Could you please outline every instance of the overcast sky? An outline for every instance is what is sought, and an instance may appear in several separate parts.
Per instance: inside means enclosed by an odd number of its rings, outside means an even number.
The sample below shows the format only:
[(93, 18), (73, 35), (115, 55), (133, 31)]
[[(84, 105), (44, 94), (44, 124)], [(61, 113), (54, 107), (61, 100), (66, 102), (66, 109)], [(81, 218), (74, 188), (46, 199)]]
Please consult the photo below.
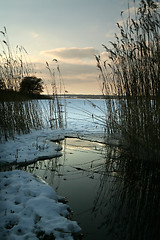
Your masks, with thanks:
[(128, 0), (0, 0), (0, 30), (3, 30), (4, 25), (7, 29), (7, 30), (11, 44), (13, 48), (17, 45), (23, 45), (28, 52), (31, 60), (35, 63), (37, 73), (42, 72), (42, 77), (44, 76), (45, 62), (48, 61), (49, 63), (56, 58), (59, 62), (62, 75), (65, 83), (66, 89), (69, 93), (81, 93), (100, 94), (100, 89), (97, 82), (98, 76), (98, 72), (94, 55), (104, 51), (102, 44), (108, 44), (108, 42), (114, 38), (114, 34), (117, 30), (116, 23), (120, 18), (120, 11), (127, 9)]

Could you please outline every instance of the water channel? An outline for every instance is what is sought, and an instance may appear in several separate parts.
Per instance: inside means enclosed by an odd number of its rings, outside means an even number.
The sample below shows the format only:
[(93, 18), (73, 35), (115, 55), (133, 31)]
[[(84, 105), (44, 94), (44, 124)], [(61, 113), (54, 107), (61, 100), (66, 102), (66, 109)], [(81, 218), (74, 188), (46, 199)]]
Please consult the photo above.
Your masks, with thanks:
[(160, 220), (160, 205), (159, 201), (160, 197), (159, 177), (160, 173), (156, 164), (147, 162), (138, 162), (133, 159), (128, 159), (121, 149), (117, 147), (106, 146), (103, 144), (72, 138), (68, 138), (61, 142), (63, 149), (63, 156), (55, 159), (39, 161), (22, 169), (37, 175), (43, 179), (56, 190), (57, 194), (66, 198), (70, 207), (73, 212), (72, 219), (77, 221), (81, 227), (84, 235), (83, 240), (136, 240), (158, 240), (160, 236), (160, 230), (159, 226)]

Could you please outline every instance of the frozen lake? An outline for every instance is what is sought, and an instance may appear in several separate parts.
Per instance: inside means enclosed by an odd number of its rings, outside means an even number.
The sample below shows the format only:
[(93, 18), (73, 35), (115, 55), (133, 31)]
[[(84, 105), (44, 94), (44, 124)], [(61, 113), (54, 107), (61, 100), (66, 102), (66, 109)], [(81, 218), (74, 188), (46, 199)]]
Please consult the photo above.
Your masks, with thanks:
[[(91, 99), (93, 100), (87, 99), (63, 99), (63, 98), (59, 100), (60, 102), (60, 106), (62, 107), (63, 115), (64, 113), (64, 118), (66, 118), (67, 124), (67, 129), (76, 131), (77, 130), (83, 131), (87, 130), (92, 131), (102, 131), (104, 130), (104, 126), (106, 113), (105, 101), (102, 99)], [(44, 123), (48, 124), (48, 120), (49, 118), (48, 114), (50, 113), (50, 101), (48, 100), (39, 100), (39, 103), (42, 108), (42, 115)]]

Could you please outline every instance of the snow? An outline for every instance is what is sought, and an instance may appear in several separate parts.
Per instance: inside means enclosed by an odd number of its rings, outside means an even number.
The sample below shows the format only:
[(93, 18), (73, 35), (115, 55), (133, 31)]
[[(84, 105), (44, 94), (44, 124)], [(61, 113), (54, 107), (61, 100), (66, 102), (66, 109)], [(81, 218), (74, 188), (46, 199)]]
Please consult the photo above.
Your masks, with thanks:
[[(68, 205), (58, 201), (61, 200), (60, 199), (52, 188), (31, 174), (18, 170), (15, 170), (7, 172), (0, 172), (0, 239), (7, 240), (25, 240), (30, 239), (34, 240), (39, 239), (43, 239), (44, 235), (53, 236), (58, 240), (63, 239), (69, 240), (73, 239), (72, 233), (78, 232), (81, 230), (77, 223), (68, 219), (69, 214)], [(11, 139), (0, 144), (0, 166), (13, 163), (17, 165), (35, 162), (39, 160), (55, 158), (56, 157), (61, 156), (61, 146), (57, 142), (63, 139), (67, 136), (72, 137), (78, 137), (84, 139), (94, 140), (102, 142), (104, 137), (103, 132), (103, 125), (99, 124), (95, 116), (97, 115), (101, 118), (103, 114), (99, 108), (94, 106), (94, 112), (91, 105), (93, 105), (84, 100), (76, 99), (75, 101), (67, 99), (67, 129), (63, 130), (63, 129), (54, 130), (47, 128), (40, 130), (32, 130), (31, 133), (22, 135), (15, 135), (14, 141)], [(96, 104), (100, 102), (95, 101)]]
[[(65, 138), (65, 136), (73, 137), (77, 137), (91, 140), (95, 139), (98, 141), (103, 141), (104, 135), (104, 126), (101, 126), (95, 116), (104, 117), (103, 111), (100, 110), (100, 105), (102, 110), (104, 102), (99, 100), (94, 100), (94, 109), (89, 100), (75, 99), (67, 99), (67, 129), (63, 130), (64, 129), (52, 130), (51, 128), (47, 128), (39, 130), (32, 130), (30, 134), (16, 135), (13, 141), (12, 139), (6, 142), (2, 142), (0, 145), (0, 165), (8, 163), (13, 163), (19, 164), (27, 162), (28, 163), (34, 162), (40, 160), (61, 156), (61, 146), (54, 141), (61, 140)], [(94, 117), (91, 116), (94, 115)]]
[(30, 174), (23, 171), (17, 170), (6, 172), (0, 172), (0, 187), (1, 191), (0, 202), (0, 239), (7, 240), (24, 240), (30, 239), (35, 240), (39, 239), (38, 236), (51, 235), (52, 233), (56, 240), (64, 239), (69, 240), (73, 239), (72, 233), (77, 232), (81, 230), (77, 223), (66, 218), (69, 214), (68, 208), (69, 208), (67, 204), (64, 204), (58, 201), (58, 198), (54, 190), (49, 186), (40, 180)]
[(93, 131), (96, 132), (100, 131), (102, 133), (104, 129), (105, 117), (105, 104), (104, 100), (95, 100), (95, 99), (90, 101), (89, 99), (67, 99), (66, 107), (67, 111), (67, 123), (69, 128), (75, 131), (80, 131), (87, 132), (85, 131), (92, 133)]
[(20, 163), (26, 162), (30, 163), (39, 160), (61, 156), (61, 154), (60, 150), (62, 149), (60, 145), (53, 141), (57, 140), (64, 139), (64, 136), (63, 131), (52, 131), (49, 129), (44, 129), (42, 130), (37, 130), (39, 131), (34, 130), (29, 134), (25, 134), (20, 136), (16, 135), (14, 140), (10, 139), (9, 141), (1, 143), (0, 146), (0, 153), (1, 151), (0, 161), (1, 165), (5, 163), (12, 163), (14, 162), (19, 164)]

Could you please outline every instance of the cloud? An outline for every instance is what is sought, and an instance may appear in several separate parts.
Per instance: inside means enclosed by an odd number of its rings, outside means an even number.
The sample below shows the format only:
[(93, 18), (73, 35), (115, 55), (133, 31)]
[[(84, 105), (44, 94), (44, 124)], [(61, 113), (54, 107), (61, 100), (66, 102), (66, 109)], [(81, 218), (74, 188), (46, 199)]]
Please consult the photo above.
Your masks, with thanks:
[(86, 65), (76, 64), (76, 65), (68, 63), (63, 63), (61, 66), (63, 70), (65, 73), (65, 75), (72, 76), (84, 74), (88, 74), (93, 73), (96, 71), (96, 60), (94, 60), (94, 65)]
[(35, 38), (39, 37), (39, 34), (34, 32), (31, 33), (33, 38)]
[[(98, 78), (98, 71), (96, 65), (96, 60), (94, 60), (94, 65), (86, 65), (65, 63), (65, 62), (59, 64), (62, 77), (65, 85), (65, 89), (70, 93), (91, 93), (96, 94), (94, 93), (100, 94), (100, 90), (98, 88), (98, 84), (97, 80)], [(37, 74), (37, 77), (39, 77), (43, 79), (45, 86), (47, 85), (48, 90), (51, 94), (51, 88), (50, 86), (53, 80), (50, 76), (49, 72), (46, 67), (45, 63), (40, 62), (36, 62), (35, 64), (36, 66), (35, 70)], [(58, 83), (59, 77), (56, 66), (56, 63), (55, 63), (51, 61), (50, 66), (51, 69), (54, 69), (57, 83)], [(45, 93), (47, 93), (46, 90)]]
[[(94, 66), (90, 65), (82, 65), (76, 64), (76, 65), (68, 63), (64, 63), (60, 64), (60, 71), (64, 79), (66, 80), (70, 79), (72, 81), (77, 81), (77, 79), (85, 79), (87, 82), (90, 78), (94, 79), (97, 74), (96, 61), (93, 63), (95, 63)], [(49, 80), (50, 79), (50, 75), (49, 72), (46, 67), (45, 63), (37, 63), (39, 62), (35, 63), (35, 70), (37, 74), (42, 74), (41, 77)], [(56, 75), (54, 75), (58, 78), (57, 66), (51, 63), (50, 66), (50, 70), (54, 69)]]
[(52, 56), (52, 58), (56, 58), (60, 61), (67, 62), (75, 64), (83, 64), (90, 61), (90, 64), (93, 59), (94, 59), (94, 55), (96, 55), (99, 53), (98, 50), (97, 50), (92, 47), (79, 48), (75, 47), (70, 47), (72, 48), (58, 48), (45, 51), (42, 51), (41, 54), (47, 56)]
[[(60, 66), (60, 70), (66, 89), (70, 93), (95, 93), (99, 92), (97, 85), (98, 72), (97, 70), (95, 56), (93, 55), (98, 55), (99, 51), (92, 47), (79, 48), (77, 47), (70, 48), (56, 48), (41, 52), (41, 57), (45, 59), (44, 64), (41, 63), (37, 64), (37, 71), (36, 71), (43, 80), (50, 90), (50, 86), (52, 79), (45, 65), (45, 61), (47, 61), (50, 67), (50, 69), (54, 71), (57, 83), (59, 78), (59, 74), (57, 71), (57, 66)], [(58, 59), (58, 65), (57, 64), (53, 59)]]

